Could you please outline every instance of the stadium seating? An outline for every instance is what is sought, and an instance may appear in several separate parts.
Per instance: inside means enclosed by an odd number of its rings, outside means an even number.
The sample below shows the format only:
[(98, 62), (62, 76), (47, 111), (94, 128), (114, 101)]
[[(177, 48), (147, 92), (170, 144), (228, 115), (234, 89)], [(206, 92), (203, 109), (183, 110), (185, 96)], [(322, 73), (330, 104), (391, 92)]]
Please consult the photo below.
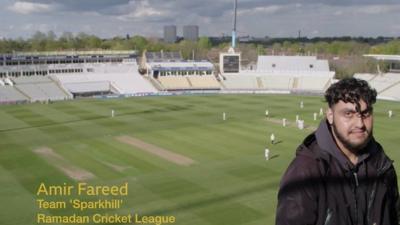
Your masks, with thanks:
[(11, 78), (16, 88), (26, 96), (28, 96), (30, 101), (36, 101), (57, 100), (61, 100), (68, 99), (72, 97), (54, 82), (47, 76), (22, 76), (16, 77)]
[(292, 88), (293, 84), (294, 78), (289, 76), (261, 76), (260, 78), (262, 79), (264, 87), (267, 89), (272, 90), (289, 90)]
[(355, 74), (354, 77), (368, 81), (371, 86), (377, 90), (379, 99), (380, 98), (396, 100), (400, 100), (400, 74), (396, 73), (385, 73), (383, 74), (378, 74), (380, 75), (372, 74)]
[(49, 98), (47, 99), (56, 100), (60, 100), (69, 99), (73, 97), (64, 91), (56, 84), (52, 82), (47, 82), (49, 83), (44, 83), (36, 84), (39, 89)]
[(16, 89), (17, 88), (22, 92), (27, 95), (28, 95), (32, 102), (33, 101), (44, 101), (49, 99), (50, 97), (46, 95), (46, 93), (41, 90), (43, 89), (39, 88), (38, 84), (32, 84), (26, 83), (28, 84), (24, 84), (16, 85)]
[(394, 85), (387, 89), (381, 93), (379, 95), (384, 98), (400, 101), (400, 83), (398, 83)]
[(193, 88), (200, 89), (220, 89), (220, 86), (214, 75), (191, 75), (186, 77), (188, 78), (188, 79)]
[(376, 76), (378, 76), (374, 74), (362, 73), (355, 73), (353, 77), (364, 80), (368, 81), (372, 79)]
[(16, 87), (10, 86), (0, 86), (0, 103), (14, 102), (21, 101), (25, 101), (30, 100), (15, 88)]
[(355, 74), (355, 77), (362, 79), (367, 80), (372, 87), (376, 89), (379, 94), (388, 88), (389, 88), (394, 84), (400, 81), (400, 74), (392, 73), (387, 73), (379, 75), (367, 74)]
[(192, 86), (189, 82), (186, 76), (160, 76), (158, 79), (164, 88), (172, 90), (177, 90), (181, 89), (181, 90), (185, 89), (189, 89), (193, 87)]
[(47, 82), (51, 82), (51, 80), (46, 76), (22, 76), (18, 77), (10, 78), (13, 80), (15, 84), (21, 84), (36, 83)]
[(257, 81), (257, 76), (251, 75), (226, 75), (224, 76), (225, 80), (223, 82), (226, 89), (234, 89), (241, 90), (241, 89), (245, 90), (256, 89), (260, 89), (260, 88)]
[(260, 71), (318, 71), (329, 71), (329, 65), (327, 60), (319, 60), (314, 56), (259, 56), (257, 63), (257, 70)]
[(18, 89), (30, 98), (31, 101), (37, 101), (56, 100), (63, 100), (69, 98), (70, 98), (67, 94), (60, 89), (55, 83), (47, 82), (49, 83), (33, 83), (19, 84), (15, 86)]
[(329, 65), (327, 60), (319, 60), (314, 56), (258, 56), (257, 70), (246, 70), (242, 71), (238, 74), (232, 75), (224, 75), (225, 79), (222, 81), (223, 85), (226, 89), (250, 89), (259, 90), (307, 92), (323, 92), (329, 85), (335, 73), (329, 70)]
[[(97, 87), (100, 88), (99, 91), (103, 91), (103, 86), (101, 85), (98, 86), (93, 83), (106, 82), (113, 84), (116, 88), (120, 94), (129, 94), (149, 92), (157, 92), (157, 90), (144, 78), (137, 72), (137, 63), (133, 63), (129, 64), (101, 65), (92, 65), (93, 72), (87, 72), (68, 74), (55, 74), (51, 76), (60, 82), (63, 86), (74, 87), (80, 87), (86, 84), (90, 85), (90, 89)], [(74, 85), (68, 85), (74, 82)]]
[(292, 88), (295, 91), (309, 91), (320, 92), (324, 92), (327, 87), (332, 83), (330, 77), (325, 77), (307, 76), (297, 77), (297, 86)]

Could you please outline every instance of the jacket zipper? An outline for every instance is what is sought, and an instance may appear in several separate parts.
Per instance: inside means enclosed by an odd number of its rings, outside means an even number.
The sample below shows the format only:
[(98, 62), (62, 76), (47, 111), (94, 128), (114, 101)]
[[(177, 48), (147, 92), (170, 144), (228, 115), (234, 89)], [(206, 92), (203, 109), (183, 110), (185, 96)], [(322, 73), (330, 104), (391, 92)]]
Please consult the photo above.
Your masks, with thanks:
[(355, 181), (355, 185), (353, 191), (355, 202), (355, 224), (358, 224), (358, 211), (357, 194), (357, 189), (359, 185), (358, 177), (356, 172), (353, 172), (354, 179)]
[(354, 177), (356, 186), (357, 188), (359, 185), (358, 177), (356, 172), (353, 172)]
[(332, 215), (332, 211), (329, 207), (327, 210), (327, 214), (325, 220), (324, 225), (329, 225), (330, 223), (330, 222)]

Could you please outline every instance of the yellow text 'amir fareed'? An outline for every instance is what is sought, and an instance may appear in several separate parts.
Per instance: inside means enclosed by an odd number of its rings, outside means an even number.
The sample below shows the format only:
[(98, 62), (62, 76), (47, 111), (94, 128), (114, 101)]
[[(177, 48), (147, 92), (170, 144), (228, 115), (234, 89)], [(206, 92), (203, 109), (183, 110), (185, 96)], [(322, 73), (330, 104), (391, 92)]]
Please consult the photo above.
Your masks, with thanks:
[(43, 195), (46, 196), (69, 196), (75, 193), (78, 195), (97, 196), (128, 196), (128, 182), (125, 183), (120, 186), (116, 185), (110, 185), (112, 186), (106, 185), (102, 186), (96, 185), (90, 185), (86, 183), (82, 182), (78, 183), (74, 185), (70, 185), (64, 182), (62, 185), (47, 185), (42, 182), (39, 186), (37, 190), (37, 196)]

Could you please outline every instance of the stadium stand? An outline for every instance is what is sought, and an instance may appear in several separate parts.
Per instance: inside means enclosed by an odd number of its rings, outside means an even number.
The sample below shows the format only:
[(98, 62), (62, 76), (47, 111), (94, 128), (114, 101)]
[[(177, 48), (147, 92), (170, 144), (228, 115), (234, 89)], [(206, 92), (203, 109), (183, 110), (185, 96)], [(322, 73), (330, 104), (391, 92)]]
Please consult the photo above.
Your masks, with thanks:
[(30, 101), (34, 102), (35, 101), (44, 101), (49, 100), (49, 96), (47, 96), (45, 92), (42, 91), (38, 84), (21, 84), (15, 86), (16, 88), (25, 94), (29, 96), (30, 100)]
[(184, 90), (189, 89), (192, 87), (188, 80), (186, 76), (161, 76), (157, 79), (160, 81), (164, 88), (165, 88), (169, 90)]
[(46, 82), (53, 82), (46, 76), (22, 76), (13, 78), (12, 79), (16, 85), (21, 84), (39, 83)]
[(68, 99), (72, 97), (63, 90), (54, 82), (47, 76), (21, 76), (17, 77), (11, 78), (14, 83), (16, 88), (26, 96), (28, 96), (30, 101), (34, 102), (35, 101), (60, 100)]
[(192, 87), (198, 89), (219, 89), (220, 87), (220, 86), (214, 75), (194, 75), (190, 76), (186, 76), (189, 81)]
[(234, 89), (241, 90), (246, 90), (259, 89), (259, 87), (257, 81), (257, 76), (253, 75), (225, 75), (224, 78), (225, 78), (223, 82), (226, 89), (231, 89), (236, 90)]
[[(133, 51), (88, 51), (84, 52), (50, 52), (28, 53), (17, 53), (6, 55), (0, 55), (2, 61), (0, 65), (0, 76), (2, 81), (1, 86), (15, 86), (15, 90), (23, 95), (27, 100), (34, 101), (57, 100), (72, 98), (73, 96), (70, 91), (78, 93), (83, 93), (88, 96), (100, 92), (100, 94), (116, 93), (119, 94), (128, 94), (157, 92), (150, 82), (141, 76), (138, 71), (138, 67), (136, 61), (136, 53)], [(1, 90), (9, 96), (12, 96), (10, 87), (5, 90)], [(15, 96), (6, 99), (23, 99)], [(178, 57), (173, 54), (168, 57)]]
[(353, 76), (361, 79), (366, 80), (367, 80), (372, 87), (376, 89), (378, 93), (380, 93), (389, 88), (394, 84), (400, 81), (400, 74), (392, 73), (386, 73), (384, 74), (379, 75), (367, 74), (356, 74)]
[(257, 63), (257, 70), (260, 71), (329, 71), (329, 65), (327, 60), (319, 60), (314, 56), (259, 56)]
[(219, 90), (221, 87), (214, 75), (214, 67), (212, 63), (204, 60), (200, 61), (188, 60), (183, 60), (179, 52), (145, 52), (141, 59), (139, 70), (146, 71), (145, 75), (153, 85), (162, 91), (187, 90)]
[(232, 90), (250, 89), (259, 90), (281, 91), (296, 92), (316, 92), (320, 93), (325, 91), (325, 90), (331, 83), (335, 73), (329, 70), (329, 65), (327, 60), (319, 60), (314, 56), (258, 56), (257, 70), (244, 70), (237, 74), (229, 75), (224, 74), (223, 85), (225, 89)]
[(273, 90), (290, 90), (293, 86), (293, 84), (294, 78), (289, 76), (262, 76), (260, 77), (263, 83), (263, 85), (266, 89)]
[(375, 74), (361, 73), (355, 73), (353, 77), (360, 79), (362, 79), (368, 81), (372, 79), (376, 76)]
[(11, 86), (0, 86), (0, 103), (12, 103), (17, 102), (28, 101), (29, 99), (17, 90), (15, 87)]
[(297, 77), (296, 87), (292, 87), (294, 91), (306, 91), (323, 92), (329, 87), (332, 82), (332, 81), (330, 77), (325, 77), (305, 76), (300, 76), (302, 77)]
[(382, 96), (382, 98), (390, 99), (393, 100), (400, 101), (400, 83), (398, 82), (397, 82), (385, 90), (380, 93), (380, 96)]
[[(100, 85), (96, 85), (96, 83), (107, 82), (112, 86), (114, 86), (114, 91), (111, 93), (124, 94), (130, 94), (150, 92), (157, 92), (157, 90), (144, 78), (138, 73), (137, 66), (136, 62), (132, 62), (128, 64), (102, 65), (93, 65), (87, 68), (85, 68), (84, 72), (69, 74), (57, 74), (51, 75), (54, 79), (59, 81), (61, 85), (65, 86), (70, 92), (74, 93), (78, 89), (74, 88), (70, 89), (67, 87), (80, 87), (85, 84), (91, 85), (89, 89), (94, 91), (93, 88), (98, 87), (100, 92), (104, 92), (104, 86)], [(74, 82), (74, 85), (68, 85)], [(80, 82), (83, 85), (79, 85)]]
[(375, 88), (378, 93), (378, 97), (383, 99), (400, 100), (400, 74), (398, 73), (386, 73), (382, 74), (378, 74), (380, 75), (372, 74), (355, 74), (354, 77), (368, 81), (371, 86), (371, 87)]

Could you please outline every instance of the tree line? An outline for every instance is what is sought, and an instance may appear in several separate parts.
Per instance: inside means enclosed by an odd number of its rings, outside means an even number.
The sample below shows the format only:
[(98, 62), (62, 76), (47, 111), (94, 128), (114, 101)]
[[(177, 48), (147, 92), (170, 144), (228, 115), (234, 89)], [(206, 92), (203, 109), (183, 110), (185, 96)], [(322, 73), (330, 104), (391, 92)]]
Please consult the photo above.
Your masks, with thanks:
[[(230, 45), (229, 39), (222, 39), (224, 42), (212, 41), (216, 38), (201, 37), (197, 42), (182, 40), (177, 43), (165, 43), (155, 38), (147, 38), (142, 36), (124, 37), (119, 36), (108, 39), (102, 39), (94, 35), (83, 33), (74, 34), (71, 32), (65, 32), (58, 37), (52, 30), (46, 33), (38, 31), (27, 39), (20, 38), (14, 39), (0, 39), (0, 53), (7, 53), (33, 51), (50, 51), (73, 50), (94, 50), (98, 49), (109, 50), (136, 50), (141, 53), (143, 50), (154, 51), (183, 51), (186, 57), (190, 57), (193, 51), (209, 50), (213, 48), (223, 49)], [(400, 39), (385, 39), (381, 37), (375, 38), (361, 38), (340, 37), (336, 38), (315, 38), (311, 39), (303, 38), (272, 38), (267, 41), (262, 41), (247, 43), (238, 43), (244, 47), (254, 48), (258, 53), (277, 54), (309, 54), (344, 55), (381, 54), (400, 54)]]
[[(363, 57), (364, 54), (400, 54), (400, 39), (379, 37), (375, 39), (371, 38), (315, 38), (311, 39), (303, 38), (282, 38), (268, 39), (268, 41), (262, 41), (247, 43), (239, 43), (238, 48), (242, 53), (243, 65), (255, 63), (258, 55), (315, 55), (320, 58), (329, 60), (331, 68), (335, 70), (339, 77), (351, 76), (354, 72), (376, 72), (376, 67), (377, 63), (370, 59)], [(228, 50), (230, 44), (230, 39), (226, 38), (219, 41), (215, 38), (205, 37), (200, 37), (198, 41), (194, 42), (186, 40), (181, 40), (176, 43), (166, 43), (159, 39), (155, 38), (147, 38), (139, 35), (122, 37), (118, 36), (110, 39), (102, 39), (94, 35), (83, 33), (74, 34), (70, 32), (65, 32), (58, 37), (52, 30), (46, 33), (38, 31), (27, 39), (20, 38), (14, 39), (0, 39), (0, 54), (8, 54), (16, 52), (54, 51), (83, 50), (136, 50), (140, 55), (144, 50), (151, 51), (175, 51), (180, 52), (184, 59), (207, 59), (214, 63), (218, 63), (218, 59), (219, 52)], [(381, 68), (385, 68), (384, 63)]]

